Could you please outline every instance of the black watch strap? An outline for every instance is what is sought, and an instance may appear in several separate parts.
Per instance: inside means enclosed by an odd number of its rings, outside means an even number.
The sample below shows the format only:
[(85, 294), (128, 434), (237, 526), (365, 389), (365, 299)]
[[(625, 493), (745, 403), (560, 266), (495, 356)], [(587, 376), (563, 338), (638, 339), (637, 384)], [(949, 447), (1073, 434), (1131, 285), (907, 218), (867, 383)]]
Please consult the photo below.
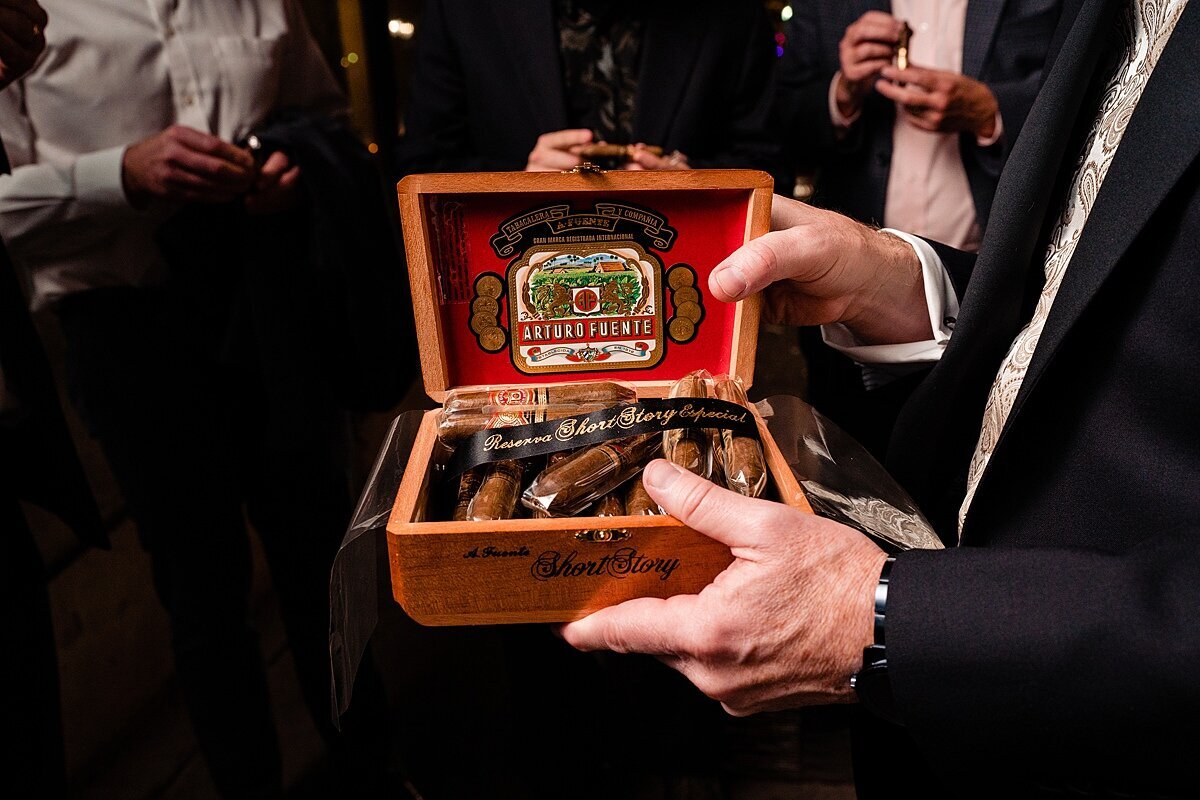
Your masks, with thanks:
[(896, 725), (903, 725), (896, 706), (888, 674), (885, 643), (887, 595), (891, 572), (895, 559), (889, 557), (884, 563), (875, 591), (874, 616), (874, 643), (863, 650), (863, 667), (851, 679), (851, 685), (863, 705), (878, 716)]

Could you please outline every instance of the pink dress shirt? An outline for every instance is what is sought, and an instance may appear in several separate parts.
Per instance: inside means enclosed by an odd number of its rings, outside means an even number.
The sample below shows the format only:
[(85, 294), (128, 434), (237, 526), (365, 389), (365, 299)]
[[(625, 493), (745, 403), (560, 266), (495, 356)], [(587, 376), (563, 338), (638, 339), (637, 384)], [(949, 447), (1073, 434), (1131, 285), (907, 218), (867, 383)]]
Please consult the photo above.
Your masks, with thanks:
[[(897, 109), (893, 132), (893, 147), (883, 221), (886, 227), (912, 232), (964, 250), (978, 250), (981, 236), (974, 203), (961, 155), (959, 134), (931, 133), (911, 125), (903, 109)], [(913, 31), (908, 57), (913, 65), (962, 73), (964, 31), (968, 0), (892, 0), (893, 15), (908, 22)], [(838, 74), (830, 86), (830, 112), (835, 125), (849, 129), (858, 117), (846, 118), (837, 108), (836, 89)], [(989, 146), (999, 140), (1003, 133), (999, 112), (992, 136), (976, 140), (981, 147)]]

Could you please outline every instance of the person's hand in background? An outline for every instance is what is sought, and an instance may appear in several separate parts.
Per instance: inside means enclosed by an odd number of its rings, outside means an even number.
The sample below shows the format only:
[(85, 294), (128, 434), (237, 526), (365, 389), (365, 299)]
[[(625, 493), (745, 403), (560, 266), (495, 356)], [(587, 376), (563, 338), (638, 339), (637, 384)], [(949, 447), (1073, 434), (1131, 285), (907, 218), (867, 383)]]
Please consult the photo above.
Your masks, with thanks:
[(875, 88), (879, 93), (895, 102), (904, 119), (920, 129), (933, 132), (973, 134), (981, 139), (989, 139), (995, 134), (998, 104), (990, 89), (984, 84), (970, 77), (953, 72), (912, 66), (903, 71), (888, 65), (881, 72)]
[(154, 198), (180, 202), (212, 203), (230, 202), (250, 192), (259, 176), (253, 158), (249, 152), (215, 136), (180, 125), (173, 125), (160, 133), (127, 147), (123, 159), (123, 178), (127, 197), (134, 206), (143, 207)]
[(839, 112), (846, 118), (853, 118), (861, 111), (863, 104), (871, 91), (876, 78), (883, 68), (891, 64), (904, 23), (887, 13), (873, 10), (865, 13), (847, 28), (839, 45), (839, 57), (840, 67), (835, 88), (835, 96)]
[(298, 189), (301, 175), (300, 166), (293, 166), (284, 152), (276, 151), (270, 155), (259, 171), (254, 187), (244, 200), (246, 211), (253, 215), (273, 214), (289, 210), (295, 206), (299, 199)]
[(691, 168), (685, 155), (677, 151), (658, 155), (648, 149), (644, 143), (638, 143), (633, 146), (629, 162), (623, 167), (627, 170), (686, 170)]
[(534, 148), (529, 154), (525, 171), (562, 171), (569, 170), (583, 163), (580, 152), (583, 146), (592, 143), (593, 139), (592, 131), (585, 129), (568, 129), (541, 134), (538, 139)]
[(35, 0), (0, 0), (0, 89), (5, 88), (31, 68), (45, 47), (46, 42), (44, 32), (48, 22), (47, 14)]

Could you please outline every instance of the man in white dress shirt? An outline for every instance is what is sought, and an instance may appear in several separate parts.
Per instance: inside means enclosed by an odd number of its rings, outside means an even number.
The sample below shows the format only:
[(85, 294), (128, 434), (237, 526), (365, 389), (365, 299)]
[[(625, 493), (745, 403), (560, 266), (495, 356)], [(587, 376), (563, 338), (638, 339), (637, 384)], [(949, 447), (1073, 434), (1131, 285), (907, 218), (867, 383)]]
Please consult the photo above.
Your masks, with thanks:
[[(228, 797), (274, 796), (281, 791), (280, 758), (257, 638), (249, 623), (250, 546), (243, 518), (243, 504), (265, 547), (304, 693), (319, 728), (329, 734), (326, 586), (329, 566), (348, 511), (345, 482), (332, 450), (333, 416), (315, 417), (285, 453), (265, 444), (262, 388), (271, 378), (261, 369), (233, 369), (196, 344), (194, 333), (204, 324), (173, 305), (167, 288), (173, 278), (159, 243), (163, 225), (197, 206), (243, 205), (248, 214), (269, 215), (295, 201), (302, 174), (281, 151), (260, 165), (240, 143), (281, 108), (329, 116), (344, 115), (344, 99), (293, 0), (48, 0), (47, 50), (34, 69), (0, 96), (0, 131), (14, 170), (0, 179), (0, 232), (32, 279), (35, 305), (55, 308), (66, 336), (68, 381), (73, 402), (104, 449), (152, 564), (155, 587), (170, 617), (177, 673), (201, 748), (220, 793)], [(229, 264), (208, 264), (215, 296), (230, 279)], [(202, 313), (220, 313), (192, 297)], [(229, 231), (197, 232), (217, 240)]]

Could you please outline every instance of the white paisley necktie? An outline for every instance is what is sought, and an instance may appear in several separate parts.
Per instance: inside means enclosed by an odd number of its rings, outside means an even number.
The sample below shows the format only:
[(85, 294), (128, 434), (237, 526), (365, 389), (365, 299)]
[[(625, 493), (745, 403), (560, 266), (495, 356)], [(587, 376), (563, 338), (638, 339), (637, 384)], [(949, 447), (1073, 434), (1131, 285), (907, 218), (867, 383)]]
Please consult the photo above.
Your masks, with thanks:
[(1188, 0), (1131, 0), (1124, 9), (1114, 31), (1113, 50), (1120, 53), (1110, 79), (1103, 88), (1098, 116), (1091, 126), (1059, 218), (1050, 237), (1044, 264), (1045, 283), (1032, 316), (1008, 350), (993, 384), (986, 403), (980, 436), (969, 468), (966, 495), (959, 511), (959, 539), (972, 500), (1011, 410), (1084, 227), (1118, 147), (1151, 74)]

